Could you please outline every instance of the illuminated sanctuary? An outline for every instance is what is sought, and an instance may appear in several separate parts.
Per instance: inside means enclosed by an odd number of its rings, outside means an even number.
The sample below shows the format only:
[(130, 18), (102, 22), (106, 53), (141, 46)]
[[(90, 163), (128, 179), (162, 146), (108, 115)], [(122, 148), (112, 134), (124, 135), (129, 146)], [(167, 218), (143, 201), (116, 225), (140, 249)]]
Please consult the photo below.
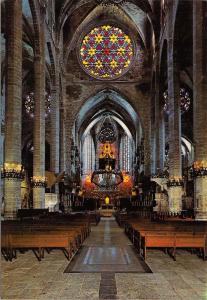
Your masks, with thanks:
[(207, 0), (1, 0), (1, 88), (0, 111), (0, 170), (2, 284), (1, 299), (132, 299), (206, 300), (207, 290), (206, 280), (207, 238)]

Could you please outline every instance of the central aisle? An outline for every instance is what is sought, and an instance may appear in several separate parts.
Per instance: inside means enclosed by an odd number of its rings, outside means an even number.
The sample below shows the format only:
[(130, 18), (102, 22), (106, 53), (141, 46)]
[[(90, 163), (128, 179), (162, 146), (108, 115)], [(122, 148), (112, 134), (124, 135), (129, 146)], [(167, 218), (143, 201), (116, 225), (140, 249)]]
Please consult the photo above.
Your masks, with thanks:
[[(63, 273), (68, 263), (61, 250), (54, 250), (49, 254), (45, 253), (45, 258), (39, 263), (31, 250), (24, 253), (18, 253), (18, 259), (11, 262), (1, 261), (2, 271), (2, 299), (31, 299), (46, 300), (50, 299), (71, 300), (84, 300), (89, 299), (93, 300), (104, 299), (135, 300), (145, 299), (146, 300), (187, 300), (206, 300), (206, 291), (207, 285), (206, 278), (207, 266), (203, 260), (192, 254), (186, 251), (179, 251), (176, 262), (162, 251), (156, 250), (148, 251), (148, 262), (154, 273), (146, 273), (142, 272), (138, 273), (140, 269), (138, 255), (133, 250), (129, 241), (121, 228), (119, 228), (113, 219), (103, 219), (97, 227), (93, 226), (91, 234), (80, 251), (79, 255), (75, 256), (70, 265), (71, 273)], [(126, 263), (127, 258), (132, 262), (136, 262), (136, 272), (131, 272), (132, 266)], [(117, 257), (126, 250), (129, 258)], [(122, 272), (113, 272), (119, 268), (127, 270), (126, 273)], [(110, 263), (110, 267), (106, 262), (106, 258)], [(90, 270), (97, 270), (92, 274)], [(101, 270), (110, 270), (106, 271), (101, 272)], [(81, 270), (86, 270), (85, 273)]]
[(118, 226), (114, 218), (102, 218), (98, 226), (92, 227), (92, 231), (88, 239), (84, 242), (83, 246), (78, 254), (74, 258), (67, 268), (65, 272), (107, 272), (130, 272), (141, 273), (150, 272), (150, 270), (147, 266), (138, 256), (135, 252), (132, 245), (129, 240), (126, 236), (123, 229)]

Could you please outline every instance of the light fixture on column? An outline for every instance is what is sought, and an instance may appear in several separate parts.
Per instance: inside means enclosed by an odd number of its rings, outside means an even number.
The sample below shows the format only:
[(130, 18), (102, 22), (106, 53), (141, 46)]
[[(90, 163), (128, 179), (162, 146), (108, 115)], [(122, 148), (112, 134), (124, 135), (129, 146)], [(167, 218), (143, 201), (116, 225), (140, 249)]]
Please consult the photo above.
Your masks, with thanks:
[[(35, 105), (34, 92), (30, 92), (26, 95), (25, 100), (25, 108), (28, 115), (32, 118), (34, 117), (34, 109)], [(51, 109), (51, 103), (52, 99), (50, 94), (47, 92), (45, 92), (45, 117), (47, 118), (50, 113)]]
[(168, 181), (167, 184), (168, 187), (183, 187), (184, 185), (183, 179), (182, 177), (178, 177), (174, 176), (173, 177), (171, 176)]
[[(182, 87), (181, 89), (180, 87), (180, 106), (181, 112), (182, 114), (188, 111), (190, 107), (191, 103), (191, 99), (190, 94), (186, 89), (187, 88)], [(164, 103), (165, 101), (163, 109), (168, 115), (169, 113), (169, 104), (168, 91), (167, 90), (163, 93)]]
[(31, 179), (32, 187), (37, 188), (43, 188), (44, 186), (44, 189), (47, 185), (47, 178), (44, 176), (33, 176)]
[(195, 161), (190, 171), (191, 172), (191, 176), (194, 177), (203, 177), (207, 176), (207, 162), (206, 160), (203, 160), (199, 161)]
[(24, 170), (22, 165), (18, 163), (14, 162), (6, 162), (2, 168), (1, 171), (1, 177), (2, 179), (15, 180), (23, 180), (24, 178)]

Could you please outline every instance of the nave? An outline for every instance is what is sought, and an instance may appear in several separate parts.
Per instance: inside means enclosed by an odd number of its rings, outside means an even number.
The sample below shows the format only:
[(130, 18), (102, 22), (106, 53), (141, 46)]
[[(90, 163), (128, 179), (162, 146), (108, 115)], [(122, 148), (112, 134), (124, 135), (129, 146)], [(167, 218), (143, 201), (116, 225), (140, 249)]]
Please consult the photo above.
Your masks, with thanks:
[(207, 0), (6, 0), (1, 2), (0, 165), (1, 174), (0, 180), (1, 241), (3, 289), (0, 298), (7, 299), (146, 299), (191, 299), (207, 299), (207, 183)]
[[(30, 250), (23, 254), (18, 253), (18, 258), (9, 262), (2, 260), (2, 275), (3, 290), (2, 299), (116, 299), (149, 299), (193, 299), (206, 299), (206, 292), (207, 286), (206, 277), (207, 267), (203, 260), (194, 255), (189, 252), (182, 250), (177, 251), (177, 257), (175, 262), (161, 250), (148, 250), (146, 263), (149, 268), (144, 267), (133, 248), (131, 243), (126, 236), (123, 228), (119, 227), (113, 218), (102, 218), (100, 222), (97, 226), (92, 226), (90, 235), (84, 242), (82, 247), (69, 265), (61, 250), (53, 250), (50, 254), (46, 254), (43, 260), (39, 262)], [(148, 273), (150, 268), (153, 273)]]

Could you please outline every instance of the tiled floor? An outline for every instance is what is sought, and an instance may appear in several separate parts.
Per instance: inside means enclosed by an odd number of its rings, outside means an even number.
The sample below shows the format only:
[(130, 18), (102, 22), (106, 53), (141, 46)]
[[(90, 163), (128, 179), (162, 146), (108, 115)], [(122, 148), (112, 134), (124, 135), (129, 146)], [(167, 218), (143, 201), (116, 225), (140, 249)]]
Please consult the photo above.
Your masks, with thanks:
[[(68, 262), (61, 251), (54, 251), (46, 255), (44, 260), (38, 262), (32, 252), (28, 252), (24, 254), (19, 254), (17, 259), (12, 262), (5, 262), (2, 258), (2, 284), (1, 299), (89, 299), (99, 299), (99, 292), (101, 291), (100, 297), (110, 299), (104, 292), (105, 287), (107, 290), (107, 278), (103, 278), (103, 273), (63, 273), (67, 266)], [(147, 262), (154, 273), (115, 273), (115, 283), (110, 286), (109, 290), (117, 291), (116, 298), (125, 300), (132, 299), (158, 299), (175, 300), (179, 299), (192, 300), (202, 300), (207, 299), (207, 262), (186, 251), (179, 251), (177, 255), (177, 262), (173, 261), (169, 256), (158, 250), (153, 250), (148, 252)], [(124, 234), (114, 222), (102, 221), (98, 227), (93, 227), (93, 231), (90, 237), (86, 240), (85, 245), (91, 247), (104, 245), (120, 247), (129, 243)], [(110, 298), (114, 299), (114, 295)]]

